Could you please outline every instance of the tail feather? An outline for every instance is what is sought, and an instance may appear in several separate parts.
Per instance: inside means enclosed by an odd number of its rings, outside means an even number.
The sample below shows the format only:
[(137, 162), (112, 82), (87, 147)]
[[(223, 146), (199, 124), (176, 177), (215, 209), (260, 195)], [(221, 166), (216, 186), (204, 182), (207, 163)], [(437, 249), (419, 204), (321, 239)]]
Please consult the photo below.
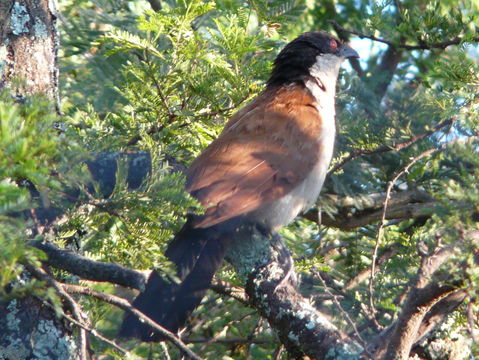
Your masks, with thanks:
[(204, 248), (194, 267), (181, 284), (176, 290), (174, 295), (170, 300), (165, 308), (161, 323), (167, 328), (174, 332), (178, 331), (184, 324), (189, 316), (200, 303), (211, 283), (213, 277), (218, 268), (220, 267), (229, 243), (228, 239), (209, 239)]
[(177, 275), (183, 281), (195, 265), (203, 250), (207, 242), (210, 238), (214, 238), (215, 234), (213, 229), (193, 228), (193, 219), (191, 216), (181, 230), (177, 233), (175, 237), (168, 246), (165, 252), (165, 256), (175, 264), (177, 268)]
[[(149, 278), (144, 291), (132, 302), (135, 307), (170, 331), (177, 332), (184, 324), (191, 313), (200, 303), (211, 283), (212, 278), (222, 262), (231, 240), (231, 226), (215, 226), (205, 229), (192, 227), (192, 221), (188, 221), (169, 246), (165, 254), (168, 258), (176, 264), (180, 284), (173, 281), (169, 282), (153, 271)], [(135, 337), (145, 341), (159, 341), (163, 340), (159, 334), (154, 332), (150, 327), (141, 322), (133, 315), (127, 314), (120, 330), (120, 337)]]

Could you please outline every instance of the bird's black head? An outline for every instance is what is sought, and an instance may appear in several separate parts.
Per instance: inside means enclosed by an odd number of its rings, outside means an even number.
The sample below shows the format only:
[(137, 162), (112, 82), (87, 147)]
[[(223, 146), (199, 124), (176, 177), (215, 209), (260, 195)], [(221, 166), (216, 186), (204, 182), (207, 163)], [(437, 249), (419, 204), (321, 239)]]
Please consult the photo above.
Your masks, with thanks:
[(359, 57), (358, 53), (353, 49), (328, 33), (323, 31), (305, 32), (288, 44), (285, 47), (275, 59), (272, 73), (267, 86), (276, 86), (288, 83), (304, 80), (305, 76), (309, 75), (311, 67), (317, 62), (318, 56), (330, 54), (338, 59), (338, 63), (342, 62), (345, 58)]

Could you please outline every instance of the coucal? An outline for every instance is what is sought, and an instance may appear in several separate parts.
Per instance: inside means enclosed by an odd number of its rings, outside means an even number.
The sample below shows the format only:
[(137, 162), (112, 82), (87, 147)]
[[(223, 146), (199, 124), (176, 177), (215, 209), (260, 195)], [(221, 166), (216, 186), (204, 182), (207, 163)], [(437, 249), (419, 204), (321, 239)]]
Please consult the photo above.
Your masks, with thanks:
[[(167, 329), (176, 333), (184, 324), (188, 316), (200, 303), (224, 257), (238, 227), (246, 223), (252, 223), (270, 231), (275, 231), (291, 222), (300, 212), (307, 209), (317, 200), (332, 156), (335, 134), (335, 87), (341, 63), (347, 58), (359, 57), (356, 51), (326, 32), (308, 32), (301, 35), (286, 46), (275, 59), (272, 73), (264, 90), (251, 102), (231, 118), (218, 138), (209, 145), (193, 162), (186, 173), (186, 188), (206, 209), (203, 215), (191, 216), (169, 245), (165, 254), (177, 267), (177, 276), (181, 283), (162, 278), (154, 271), (149, 278), (145, 290), (135, 300), (133, 305)], [(127, 337), (136, 337), (144, 341), (162, 341), (161, 336), (131, 315), (126, 315), (119, 335)]]

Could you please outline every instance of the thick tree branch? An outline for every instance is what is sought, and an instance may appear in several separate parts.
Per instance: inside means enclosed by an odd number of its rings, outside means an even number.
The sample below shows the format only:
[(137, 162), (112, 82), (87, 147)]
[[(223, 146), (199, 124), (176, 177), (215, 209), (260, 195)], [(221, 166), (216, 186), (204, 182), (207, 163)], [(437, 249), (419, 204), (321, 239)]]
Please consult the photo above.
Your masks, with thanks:
[[(455, 310), (463, 303), (467, 295), (467, 290), (462, 289), (450, 293), (437, 302), (427, 313), (424, 317), (420, 325), (414, 340), (414, 347), (418, 347), (420, 342), (433, 333), (451, 314)], [(371, 341), (368, 347), (369, 352), (374, 353), (373, 359), (377, 359), (385, 355), (386, 348), (391, 337), (392, 333), (395, 328), (396, 322), (394, 322)], [(444, 288), (448, 291), (450, 289)]]
[[(386, 195), (383, 193), (370, 194), (370, 195), (354, 197), (340, 197), (328, 194), (322, 196), (332, 199), (338, 208), (338, 213), (333, 215), (323, 212), (319, 218), (317, 207), (311, 210), (301, 216), (317, 223), (320, 217), (322, 225), (341, 229), (348, 230), (368, 225), (381, 220), (383, 212), (382, 208)], [(433, 200), (430, 195), (422, 191), (412, 190), (392, 194), (386, 214), (386, 219), (391, 220), (401, 220), (429, 216), (434, 208), (440, 204)]]
[(375, 71), (380, 75), (375, 82), (371, 82), (372, 89), (376, 95), (378, 100), (383, 98), (392, 80), (396, 70), (401, 60), (403, 55), (403, 51), (399, 48), (390, 45), (383, 55), (381, 61), (379, 65)]
[(40, 241), (30, 241), (29, 245), (36, 247), (46, 253), (48, 257), (46, 264), (55, 268), (67, 271), (72, 274), (77, 275), (83, 279), (95, 281), (105, 281), (132, 288), (142, 290), (146, 283), (146, 275), (139, 271), (126, 268), (118, 264), (100, 262), (94, 261), (70, 251), (60, 249), (54, 245), (48, 243), (44, 243)]
[[(458, 286), (448, 285), (441, 286), (437, 283), (430, 281), (432, 276), (447, 259), (451, 257), (457, 251), (460, 244), (453, 244), (437, 249), (431, 255), (423, 256), (417, 274), (402, 310), (389, 338), (387, 349), (385, 355), (380, 357), (385, 360), (402, 359), (407, 359), (413, 345), (417, 338), (422, 323), (428, 311), (439, 301), (447, 295), (455, 291)], [(476, 240), (479, 239), (479, 231), (475, 231), (466, 235), (468, 239)]]
[(267, 236), (252, 227), (245, 227), (235, 240), (228, 259), (239, 275), (247, 279), (246, 291), (252, 304), (269, 322), (292, 357), (299, 357), (305, 355), (315, 359), (335, 358), (341, 354), (353, 358), (359, 358), (362, 348), (334, 326), (325, 315), (312, 307), (308, 299), (302, 297), (295, 288), (295, 274), (292, 258), (282, 240), (278, 235)]
[(462, 304), (468, 295), (468, 291), (466, 289), (462, 289), (451, 293), (442, 299), (434, 305), (424, 318), (419, 328), (415, 341), (416, 344), (421, 341), (422, 338), (426, 336), (443, 323), (448, 316)]
[[(439, 205), (439, 202), (431, 201), (433, 202), (412, 204), (401, 206), (392, 206), (387, 209), (386, 214), (386, 220), (403, 220), (417, 218), (431, 215), (435, 207)], [(340, 218), (330, 222), (326, 217), (323, 223), (326, 226), (336, 227), (347, 230), (365, 226), (380, 220), (383, 212), (379, 210), (369, 213), (365, 212), (353, 217), (349, 216), (345, 218), (341, 219)]]

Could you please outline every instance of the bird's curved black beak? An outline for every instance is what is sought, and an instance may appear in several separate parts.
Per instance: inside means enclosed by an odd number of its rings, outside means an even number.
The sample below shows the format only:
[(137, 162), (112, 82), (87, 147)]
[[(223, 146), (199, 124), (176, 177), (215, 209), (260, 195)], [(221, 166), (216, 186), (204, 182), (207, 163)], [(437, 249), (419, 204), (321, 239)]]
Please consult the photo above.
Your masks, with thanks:
[(347, 45), (343, 45), (339, 52), (339, 55), (344, 57), (347, 58), (359, 58), (359, 55), (354, 49)]

